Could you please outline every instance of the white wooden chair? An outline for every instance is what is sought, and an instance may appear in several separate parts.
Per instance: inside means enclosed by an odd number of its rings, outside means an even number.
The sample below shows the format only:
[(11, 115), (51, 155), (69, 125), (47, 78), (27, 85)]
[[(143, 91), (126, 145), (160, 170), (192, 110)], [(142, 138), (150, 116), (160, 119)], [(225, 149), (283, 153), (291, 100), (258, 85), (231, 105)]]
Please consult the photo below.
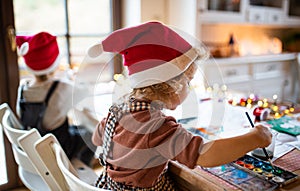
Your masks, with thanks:
[[(47, 172), (52, 173), (56, 173), (60, 172), (60, 175), (54, 177), (60, 184), (67, 187), (67, 190), (74, 191), (80, 190), (81, 191), (103, 191), (105, 190), (93, 186), (99, 176), (89, 167), (85, 165), (81, 162), (77, 163), (76, 167), (73, 166), (74, 162), (69, 160), (55, 136), (51, 134), (47, 134), (35, 142), (34, 146), (37, 152), (39, 157), (43, 160), (45, 165), (48, 168)], [(60, 178), (62, 174), (63, 178)]]
[[(35, 149), (34, 148), (34, 143), (40, 139), (41, 137), (37, 130), (35, 129), (31, 129), (25, 134), (19, 137), (18, 141), (20, 146), (24, 150), (28, 157), (36, 168), (38, 172), (41, 177), (46, 183), (49, 189), (49, 190), (56, 191), (62, 191), (67, 190), (67, 187), (60, 183), (63, 182), (63, 177), (59, 171), (57, 172), (48, 172), (48, 170), (47, 166), (45, 166), (44, 162), (38, 155)], [(60, 180), (61, 178), (61, 182), (56, 181)]]
[[(39, 170), (35, 165), (30, 159), (26, 153), (22, 148), (18, 141), (18, 139), (24, 135), (29, 132), (27, 130), (23, 130), (21, 124), (8, 105), (5, 103), (0, 105), (0, 122), (7, 137), (11, 144), (15, 160), (18, 166), (18, 173), (21, 180), (26, 187), (34, 191), (38, 191), (42, 190), (46, 191), (50, 190), (46, 183), (40, 175)], [(40, 135), (36, 131), (36, 139), (40, 138)]]
[[(0, 124), (4, 131), (12, 146), (13, 153), (17, 164), (18, 164), (18, 171), (20, 179), (27, 188), (33, 191), (51, 191), (82, 190), (102, 190), (95, 187), (91, 186), (98, 177), (94, 171), (77, 159), (72, 160), (72, 164), (65, 168), (66, 169), (71, 170), (72, 173), (67, 175), (67, 171), (63, 174), (57, 163), (55, 152), (52, 147), (52, 143), (55, 143), (60, 146), (53, 134), (50, 134), (43, 138), (40, 135), (36, 129), (27, 130), (23, 130), (21, 124), (8, 105), (5, 103), (0, 105)], [(35, 148), (35, 142), (40, 142), (40, 148), (38, 145), (37, 148), (45, 149), (45, 150), (37, 152)], [(50, 140), (49, 137), (55, 142), (51, 141), (51, 145), (47, 145), (45, 141)], [(70, 162), (68, 158), (60, 158)], [(73, 181), (72, 187), (68, 185)], [(53, 158), (45, 158), (45, 156), (51, 157)], [(59, 163), (63, 165), (68, 163)], [(40, 153), (44, 153), (41, 157)], [(67, 183), (66, 179), (69, 180)]]

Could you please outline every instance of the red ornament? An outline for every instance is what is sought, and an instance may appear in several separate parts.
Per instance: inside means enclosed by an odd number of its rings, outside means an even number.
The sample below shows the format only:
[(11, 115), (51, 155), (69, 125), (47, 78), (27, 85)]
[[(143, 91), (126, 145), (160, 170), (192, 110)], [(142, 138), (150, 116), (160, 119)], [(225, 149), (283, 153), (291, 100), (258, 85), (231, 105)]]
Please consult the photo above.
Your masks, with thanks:
[(240, 100), (240, 104), (241, 106), (245, 106), (246, 104), (247, 99), (245, 98), (241, 98)]
[(255, 116), (255, 120), (256, 122), (258, 121), (262, 121), (266, 120), (270, 112), (271, 111), (267, 108), (260, 107), (256, 107), (255, 109), (254, 107), (253, 114)]

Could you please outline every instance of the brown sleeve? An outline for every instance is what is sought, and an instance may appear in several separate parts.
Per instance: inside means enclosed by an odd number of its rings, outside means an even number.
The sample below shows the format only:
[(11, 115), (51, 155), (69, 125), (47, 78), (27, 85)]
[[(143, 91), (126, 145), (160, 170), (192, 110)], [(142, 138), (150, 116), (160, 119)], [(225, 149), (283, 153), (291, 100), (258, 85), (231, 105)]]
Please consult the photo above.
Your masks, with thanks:
[(189, 143), (182, 152), (181, 152), (172, 160), (176, 160), (181, 163), (185, 165), (190, 168), (195, 168), (195, 167), (197, 164), (197, 160), (199, 156), (200, 151), (199, 153), (200, 148), (203, 143), (203, 139), (199, 136), (195, 136), (191, 135), (193, 136), (190, 142)]
[(94, 132), (93, 133), (92, 137), (92, 141), (95, 146), (101, 146), (102, 144), (103, 136), (106, 122), (106, 118), (103, 118), (97, 125)]
[(177, 123), (173, 117), (166, 117), (165, 123), (156, 131), (150, 135), (149, 140), (149, 147), (154, 148), (163, 156), (168, 159), (175, 160), (185, 165), (190, 168), (195, 168), (196, 164), (199, 154), (199, 148), (203, 143), (203, 139), (198, 136), (194, 136), (181, 126), (182, 125)]

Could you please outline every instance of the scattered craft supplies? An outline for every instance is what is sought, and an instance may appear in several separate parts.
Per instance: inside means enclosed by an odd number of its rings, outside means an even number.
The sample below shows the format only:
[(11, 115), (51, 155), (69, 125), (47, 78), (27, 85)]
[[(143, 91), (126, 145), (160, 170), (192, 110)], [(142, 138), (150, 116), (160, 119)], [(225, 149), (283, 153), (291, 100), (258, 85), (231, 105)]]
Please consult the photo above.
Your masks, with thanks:
[(300, 121), (296, 118), (288, 116), (284, 116), (280, 118), (267, 121), (268, 124), (272, 125), (272, 129), (276, 130), (276, 131), (289, 134), (295, 136), (300, 135)]

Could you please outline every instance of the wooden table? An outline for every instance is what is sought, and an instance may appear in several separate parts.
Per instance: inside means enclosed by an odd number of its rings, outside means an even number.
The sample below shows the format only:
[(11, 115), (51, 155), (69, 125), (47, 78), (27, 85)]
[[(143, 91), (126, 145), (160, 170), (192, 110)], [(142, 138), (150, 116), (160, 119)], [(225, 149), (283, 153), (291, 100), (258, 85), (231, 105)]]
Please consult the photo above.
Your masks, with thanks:
[[(170, 172), (174, 179), (175, 179), (178, 186), (181, 190), (196, 191), (202, 190), (206, 191), (231, 190), (239, 190), (232, 187), (222, 185), (219, 181), (211, 180), (211, 177), (206, 173), (202, 173), (198, 170), (192, 170), (176, 162), (170, 162), (169, 166)], [(88, 99), (81, 103), (81, 110), (74, 110), (71, 116), (76, 116), (75, 120), (76, 119), (80, 124), (84, 124), (92, 133), (96, 125), (101, 118), (94, 115), (98, 112), (104, 116), (101, 117), (106, 116), (112, 97), (108, 95), (103, 95), (92, 99)], [(230, 110), (230, 112), (224, 113), (236, 116), (240, 116), (239, 118), (230, 116), (225, 117), (225, 126), (241, 127), (244, 123), (248, 124), (248, 119), (243, 115), (247, 108), (227, 106)], [(300, 190), (300, 180), (298, 180), (285, 186), (281, 188), (276, 189), (282, 191), (296, 190)], [(198, 114), (203, 119), (207, 118), (206, 114), (210, 112), (200, 110)], [(245, 129), (241, 128), (234, 129), (234, 133), (240, 134), (244, 133)], [(203, 108), (212, 108), (208, 105), (203, 105), (204, 104), (211, 104), (211, 101), (201, 102)], [(294, 172), (300, 176), (300, 169)], [(233, 135), (232, 129), (228, 134)], [(300, 159), (300, 151), (298, 149), (299, 155)], [(186, 108), (192, 108), (191, 106)]]
[[(171, 175), (176, 182), (177, 187), (181, 190), (186, 191), (209, 191), (240, 190), (240, 189), (232, 187), (222, 183), (222, 182), (217, 179), (211, 178), (212, 175), (197, 169), (190, 169), (187, 167), (178, 163), (178, 162), (171, 161), (169, 164), (169, 171)], [(294, 182), (291, 183), (280, 188), (277, 188), (276, 191), (299, 191), (300, 189), (300, 178)], [(296, 170), (294, 173), (300, 176), (300, 169)], [(298, 152), (300, 157), (300, 152), (299, 150), (295, 151)]]

